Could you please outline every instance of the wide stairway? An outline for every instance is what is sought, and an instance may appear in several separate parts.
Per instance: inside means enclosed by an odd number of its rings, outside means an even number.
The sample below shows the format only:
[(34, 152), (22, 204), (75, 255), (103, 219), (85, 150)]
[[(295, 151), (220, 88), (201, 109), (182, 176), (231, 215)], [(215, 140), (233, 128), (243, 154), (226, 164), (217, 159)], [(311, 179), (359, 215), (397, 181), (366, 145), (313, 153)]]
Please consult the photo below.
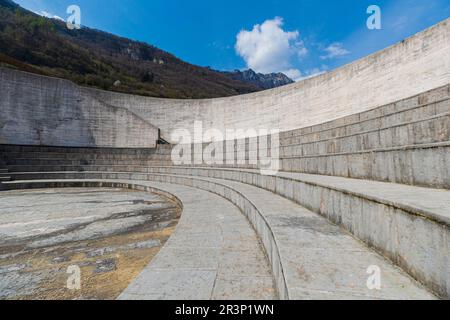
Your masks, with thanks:
[[(416, 96), (368, 111), (318, 125), (282, 133), (280, 137), (281, 172), (273, 176), (262, 175), (258, 166), (250, 164), (221, 166), (173, 166), (171, 159), (172, 145), (162, 145), (153, 150), (74, 148), (0, 145), (3, 164), (0, 168), (1, 189), (19, 189), (49, 187), (64, 187), (68, 182), (82, 185), (86, 183), (107, 184), (113, 181), (143, 186), (155, 184), (183, 186), (216, 194), (234, 204), (246, 217), (255, 230), (265, 250), (279, 298), (284, 299), (430, 299), (450, 297), (450, 120), (450, 86), (446, 86)], [(147, 290), (138, 278), (128, 289)], [(246, 141), (246, 155), (252, 152), (250, 141)], [(178, 298), (183, 296), (182, 288), (178, 288)]]

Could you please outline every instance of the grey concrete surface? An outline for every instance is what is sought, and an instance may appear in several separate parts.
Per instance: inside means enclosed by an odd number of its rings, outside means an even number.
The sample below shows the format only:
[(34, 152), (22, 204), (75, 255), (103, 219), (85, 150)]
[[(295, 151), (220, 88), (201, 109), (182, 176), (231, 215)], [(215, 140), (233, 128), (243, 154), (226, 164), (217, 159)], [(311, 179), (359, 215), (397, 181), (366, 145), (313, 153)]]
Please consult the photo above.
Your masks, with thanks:
[[(394, 103), (320, 125), (282, 133), (281, 147), (281, 170), (326, 175), (333, 175), (363, 179), (368, 179), (436, 188), (448, 188), (450, 182), (448, 168), (450, 167), (448, 159), (449, 123), (448, 115), (450, 86), (447, 85)], [(0, 150), (11, 171), (127, 171), (140, 171), (139, 166), (171, 166), (171, 146), (160, 146), (156, 149), (98, 149), (10, 146), (0, 144)], [(237, 166), (243, 168), (254, 168), (258, 166), (246, 164)]]
[[(332, 177), (287, 173), (281, 173), (276, 177), (261, 176), (258, 171), (243, 170), (175, 168), (155, 168), (154, 172), (168, 174), (186, 174), (232, 180), (247, 183), (274, 192), (314, 211), (337, 223), (401, 267), (414, 277), (445, 298), (449, 295), (450, 253), (450, 192), (446, 190), (436, 190), (393, 184)], [(151, 173), (147, 179), (153, 179)]]
[[(97, 186), (120, 188), (128, 188), (157, 193), (161, 192), (165, 196), (169, 195), (183, 206), (183, 214), (174, 232), (165, 245), (151, 262), (120, 296), (119, 299), (161, 299), (165, 300), (172, 299), (227, 299), (277, 299), (271, 272), (263, 250), (254, 231), (239, 209), (224, 199), (207, 192), (185, 187), (152, 182), (110, 181), (101, 183), (81, 181), (76, 182), (60, 181), (56, 184), (42, 183), (39, 188), (45, 185), (55, 187), (92, 187)], [(7, 200), (16, 204), (18, 200), (8, 198), (18, 196), (18, 190), (2, 193)], [(43, 192), (27, 190), (19, 192), (25, 197)], [(51, 212), (58, 209), (46, 202), (41, 204)], [(89, 188), (84, 191), (78, 191), (89, 198)], [(113, 232), (102, 228), (97, 228), (97, 232)], [(59, 192), (64, 193), (64, 189), (52, 189), (51, 192)], [(38, 210), (39, 215), (45, 214), (45, 210)], [(122, 228), (127, 228), (127, 225), (119, 221)], [(99, 216), (104, 211), (95, 209)], [(109, 190), (103, 189), (106, 197)], [(114, 210), (106, 210), (107, 215)], [(79, 234), (83, 239), (87, 234)], [(83, 216), (86, 220), (91, 216)], [(41, 221), (38, 216), (35, 221)], [(68, 222), (73, 221), (68, 217)], [(114, 196), (113, 192), (109, 197)]]
[(238, 208), (222, 198), (210, 193), (183, 186), (171, 185), (152, 182), (145, 185), (164, 190), (173, 194), (183, 203), (183, 215), (175, 231), (164, 247), (152, 262), (122, 294), (118, 299), (147, 299), (156, 300), (179, 299), (183, 300), (192, 299), (236, 300), (247, 299), (275, 299), (276, 295), (271, 271), (256, 234)]
[(150, 123), (119, 105), (115, 106), (106, 104), (95, 99), (95, 95), (85, 93), (84, 89), (67, 80), (45, 77), (4, 68), (0, 68), (0, 111), (2, 115), (0, 119), (0, 144), (69, 146), (84, 147), (148, 148), (155, 147), (159, 134), (158, 129)]
[[(181, 210), (177, 203), (157, 194), (117, 188), (66, 188), (64, 189), (48, 189), (5, 191), (0, 194), (0, 299), (35, 299), (39, 300), (56, 299), (114, 299), (165, 243), (179, 218)], [(66, 271), (69, 266), (77, 266), (80, 270), (80, 290), (70, 290), (66, 288), (68, 275)]]
[[(290, 144), (305, 143), (359, 133), (366, 131), (380, 130), (387, 128), (434, 117), (449, 112), (449, 95), (448, 90), (449, 86), (445, 86), (420, 95), (414, 98), (406, 99), (403, 103), (407, 103), (408, 108), (405, 107), (399, 111), (393, 104), (376, 108), (371, 111), (354, 115), (349, 117), (345, 117), (331, 122), (325, 128), (321, 125), (285, 132), (280, 134), (281, 144)], [(427, 99), (436, 94), (440, 94), (431, 101), (417, 106), (417, 100), (427, 97)], [(367, 113), (371, 114), (371, 116), (366, 116)]]
[[(224, 132), (228, 129), (266, 129), (277, 128), (281, 131), (293, 130), (366, 111), (448, 84), (450, 79), (449, 62), (449, 19), (438, 24), (395, 45), (331, 72), (287, 86), (252, 94), (226, 98), (199, 100), (178, 100), (149, 98), (78, 87), (69, 82), (10, 71), (1, 70), (1, 111), (8, 116), (1, 124), (0, 142), (13, 144), (88, 145), (125, 147), (131, 144), (148, 147), (148, 139), (142, 140), (136, 129), (150, 133), (144, 136), (154, 138), (154, 133), (149, 124), (161, 129), (161, 135), (170, 142), (173, 129), (184, 129), (193, 130), (194, 121), (203, 121), (204, 130), (218, 129)], [(100, 115), (105, 119), (101, 128), (93, 125)], [(39, 103), (39, 113), (35, 106), (30, 114), (28, 106), (36, 104), (36, 98)], [(116, 126), (116, 120), (122, 124)]]
[[(45, 173), (25, 174), (19, 179), (41, 179), (45, 178), (62, 179), (121, 179), (154, 180), (165, 174), (174, 175), (189, 175), (225, 179), (246, 183), (278, 194), (292, 200), (337, 223), (401, 267), (414, 277), (442, 296), (448, 296), (449, 252), (449, 213), (450, 194), (449, 190), (437, 190), (384, 183), (332, 177), (287, 173), (281, 173), (276, 177), (261, 176), (259, 171), (250, 170), (194, 168), (165, 167), (161, 168), (147, 168), (148, 173), (103, 173), (99, 172), (69, 173)], [(13, 183), (20, 186), (21, 181)]]
[(281, 158), (288, 157), (319, 155), (337, 153), (346, 153), (404, 146), (408, 146), (441, 142), (445, 142), (450, 140), (450, 113), (441, 115), (426, 119), (385, 128), (368, 131), (364, 131), (360, 133), (324, 139), (320, 139), (306, 143), (297, 143), (285, 145), (281, 144), (280, 154)]
[[(126, 292), (126, 298), (166, 299), (171, 298), (261, 298), (274, 297), (267, 275), (268, 269), (258, 257), (247, 253), (241, 262), (237, 248), (245, 245), (247, 232), (252, 231), (238, 209), (224, 199), (231, 201), (248, 217), (261, 240), (268, 256), (278, 295), (283, 299), (334, 298), (406, 299), (434, 297), (410, 276), (444, 299), (450, 296), (450, 195), (450, 146), (449, 131), (450, 93), (449, 18), (439, 24), (387, 49), (329, 73), (288, 86), (254, 94), (220, 99), (198, 100), (173, 100), (148, 98), (77, 87), (69, 82), (0, 69), (0, 96), (8, 118), (0, 122), (0, 160), (11, 172), (0, 172), (0, 180), (14, 179), (19, 181), (0, 183), (0, 188), (63, 186), (68, 181), (39, 181), (43, 179), (109, 179), (131, 181), (149, 189), (156, 185), (179, 195), (189, 214), (167, 246)], [(171, 146), (160, 146), (152, 150), (101, 148), (58, 148), (37, 146), (43, 144), (67, 146), (154, 146), (156, 125), (168, 141), (171, 130), (179, 128), (192, 130), (193, 120), (203, 121), (203, 129), (242, 129), (277, 128), (281, 130), (281, 172), (276, 176), (262, 176), (255, 165), (249, 164), (219, 168), (171, 167)], [(372, 263), (382, 266), (384, 283), (382, 291), (366, 291), (363, 269)], [(246, 159), (257, 151), (246, 141)], [(106, 120), (100, 128), (95, 124), (104, 114)], [(37, 112), (29, 114), (29, 106), (36, 104)], [(20, 143), (37, 145), (28, 147), (9, 145)], [(85, 237), (99, 230), (86, 230)], [(257, 243), (254, 233), (251, 243)]]
[(205, 130), (215, 128), (224, 131), (224, 129), (266, 129), (277, 128), (281, 131), (293, 130), (350, 115), (412, 96), (448, 84), (450, 78), (448, 50), (450, 45), (448, 19), (439, 24), (380, 52), (376, 53), (329, 73), (280, 88), (253, 94), (228, 98), (203, 100), (177, 100), (151, 99), (134, 96), (125, 97), (121, 95), (99, 92), (100, 99), (114, 105), (124, 105), (130, 110), (150, 121), (161, 130), (162, 136), (170, 142), (172, 130), (179, 128), (192, 130), (194, 121), (203, 121)]
[[(254, 205), (260, 215), (266, 220), (275, 239), (279, 252), (289, 298), (294, 299), (310, 299), (314, 297), (321, 299), (431, 299), (435, 297), (382, 257), (369, 250), (362, 244), (350, 236), (347, 232), (318, 215), (286, 199), (255, 187), (235, 182), (226, 182), (227, 185), (246, 197), (248, 201)], [(379, 266), (382, 271), (383, 285), (381, 290), (368, 290), (367, 285), (367, 268), (373, 265)], [(249, 217), (257, 213), (249, 211)], [(223, 181), (211, 180), (215, 182), (223, 183)], [(255, 218), (254, 225), (258, 223)], [(238, 198), (233, 200), (239, 202)]]
[[(344, 177), (360, 179), (381, 181), (433, 188), (450, 188), (450, 141), (436, 143), (390, 148), (366, 150), (357, 152), (329, 154), (284, 158), (280, 159), (280, 167), (281, 171)], [(172, 162), (169, 154), (159, 156), (150, 156), (146, 159), (130, 159), (126, 160), (106, 159), (85, 159), (79, 158), (75, 160), (52, 158), (7, 158), (8, 167), (12, 173), (19, 172), (72, 171), (139, 171), (149, 166), (171, 166)], [(247, 164), (245, 165), (226, 165), (218, 167), (253, 169), (259, 166)]]
[(281, 159), (281, 170), (289, 172), (298, 172), (311, 174), (346, 177), (360, 179), (382, 181), (434, 188), (450, 189), (450, 141), (440, 143), (398, 147), (392, 148), (367, 150), (361, 152), (319, 155), (287, 158)]
[(366, 111), (358, 112), (354, 114), (336, 119), (332, 119), (319, 124), (292, 130), (281, 134), (281, 138), (298, 137), (303, 135), (318, 134), (334, 130), (341, 130), (345, 128), (345, 134), (351, 134), (361, 131), (374, 129), (380, 126), (391, 126), (399, 123), (406, 122), (416, 119), (429, 117), (449, 111), (447, 101), (450, 94), (450, 87), (448, 83), (440, 87), (434, 88), (428, 91), (416, 93), (415, 95), (396, 101), (378, 106)]
[(163, 212), (161, 217), (156, 217), (152, 214), (146, 215), (148, 213), (175, 208), (173, 204), (156, 195), (136, 192), (125, 192), (119, 189), (101, 189), (71, 190), (62, 190), (20, 191), (4, 192), (0, 193), (0, 245), (26, 242), (26, 246), (33, 247), (41, 247), (52, 246), (71, 241), (77, 241), (105, 236), (107, 234), (116, 234), (151, 221), (155, 222), (160, 219), (165, 217)]
[(152, 174), (175, 174), (217, 178), (248, 183), (275, 192), (281, 192), (285, 195), (292, 197), (295, 187), (288, 184), (289, 190), (285, 192), (282, 184), (277, 184), (276, 180), (283, 182), (287, 180), (311, 184), (345, 193), (349, 193), (391, 206), (408, 211), (415, 214), (422, 215), (438, 222), (448, 224), (450, 223), (450, 191), (445, 189), (433, 189), (374, 181), (325, 176), (297, 173), (281, 172), (276, 176), (262, 176), (258, 170), (221, 168), (185, 167), (142, 167), (127, 171), (111, 171), (105, 172), (101, 171), (93, 171), (77, 172), (73, 171), (47, 172), (9, 173), (15, 179), (12, 183), (19, 184), (25, 180), (60, 179), (80, 179), (114, 177), (124, 177), (128, 179), (145, 180)]
[[(292, 299), (436, 299), (433, 295), (381, 256), (372, 251), (353, 238), (343, 230), (317, 215), (284, 198), (259, 188), (237, 182), (214, 179), (183, 176), (155, 175), (151, 179), (177, 184), (170, 189), (163, 183), (164, 189), (173, 192), (182, 185), (190, 186), (219, 194), (240, 207), (258, 232), (268, 254), (281, 298)], [(217, 265), (218, 253), (215, 246), (216, 242), (202, 241), (203, 254), (198, 254), (198, 243), (193, 243), (193, 247), (187, 246), (184, 237), (178, 239), (179, 233), (194, 232), (198, 235), (208, 230), (217, 236), (217, 223), (213, 226), (200, 223), (195, 219), (181, 222), (176, 231), (165, 247), (149, 266), (124, 293), (120, 298), (129, 299), (146, 297), (152, 299), (194, 297), (209, 298), (208, 284), (214, 277), (209, 270)], [(224, 270), (235, 270), (237, 261), (239, 274), (244, 275), (251, 270), (247, 269), (249, 262), (238, 253), (226, 250), (227, 254), (223, 261)], [(381, 268), (382, 286), (380, 290), (368, 290), (367, 285), (367, 267), (375, 265)], [(224, 285), (227, 291), (234, 287), (239, 292), (248, 292), (249, 288), (247, 284), (239, 286)], [(154, 186), (155, 182), (124, 180), (123, 183), (133, 183)], [(202, 197), (196, 202), (190, 194), (188, 204), (202, 207)], [(48, 184), (50, 181), (21, 182), (38, 187), (42, 184)], [(241, 232), (239, 227), (229, 229), (232, 237)], [(219, 210), (209, 209), (206, 214), (209, 218)], [(254, 257), (249, 259), (261, 268), (260, 260)], [(164, 297), (156, 289), (161, 287), (166, 288)], [(180, 272), (165, 272), (171, 268), (178, 268)], [(240, 247), (240, 243), (230, 242), (231, 247)], [(209, 202), (208, 206), (216, 208), (218, 204)], [(196, 290), (183, 289), (180, 293), (180, 288), (192, 288), (194, 285)], [(179, 196), (182, 200), (182, 194), (175, 192)], [(182, 203), (186, 212), (186, 203)], [(73, 180), (82, 183), (84, 180)], [(68, 183), (60, 180), (61, 184)]]

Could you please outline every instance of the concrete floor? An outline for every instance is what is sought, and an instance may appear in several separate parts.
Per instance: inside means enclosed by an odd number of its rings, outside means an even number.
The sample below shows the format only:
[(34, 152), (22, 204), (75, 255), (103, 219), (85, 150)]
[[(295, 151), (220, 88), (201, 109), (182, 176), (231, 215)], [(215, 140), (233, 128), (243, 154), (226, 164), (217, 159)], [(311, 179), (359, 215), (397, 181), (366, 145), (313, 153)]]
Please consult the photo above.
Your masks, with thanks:
[[(181, 211), (177, 205), (155, 194), (121, 189), (89, 188), (72, 188), (68, 189), (48, 189), (2, 192), (0, 196), (0, 299), (115, 299), (152, 259), (168, 239), (177, 224)], [(76, 265), (81, 269), (81, 290), (71, 290), (67, 288), (67, 267)]]

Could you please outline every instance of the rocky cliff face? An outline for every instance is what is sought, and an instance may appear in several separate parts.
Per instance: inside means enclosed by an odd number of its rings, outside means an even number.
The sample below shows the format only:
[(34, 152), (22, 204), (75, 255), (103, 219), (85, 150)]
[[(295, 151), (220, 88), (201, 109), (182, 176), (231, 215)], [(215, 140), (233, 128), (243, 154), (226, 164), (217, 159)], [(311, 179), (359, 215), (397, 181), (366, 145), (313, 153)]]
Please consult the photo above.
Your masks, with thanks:
[(262, 89), (268, 89), (277, 87), (289, 84), (294, 83), (294, 81), (282, 73), (273, 73), (267, 74), (257, 73), (251, 69), (247, 69), (249, 70), (241, 71), (237, 70), (233, 72), (225, 72), (228, 76), (235, 80), (236, 80), (252, 84)]

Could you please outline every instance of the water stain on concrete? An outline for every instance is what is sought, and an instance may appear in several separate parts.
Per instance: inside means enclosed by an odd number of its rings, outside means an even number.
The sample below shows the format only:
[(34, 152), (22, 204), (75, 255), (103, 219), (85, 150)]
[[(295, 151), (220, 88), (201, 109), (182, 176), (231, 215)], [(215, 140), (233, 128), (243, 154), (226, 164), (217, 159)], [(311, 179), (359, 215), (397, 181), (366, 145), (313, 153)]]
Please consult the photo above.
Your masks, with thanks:
[[(48, 299), (52, 300), (71, 299), (115, 299), (153, 258), (165, 243), (175, 228), (182, 210), (174, 203), (159, 196), (137, 191), (114, 189), (97, 188), (83, 189), (49, 189), (37, 191), (20, 191), (15, 198), (14, 192), (3, 193), (1, 197), (0, 214), (0, 299)], [(77, 266), (81, 270), (81, 290), (72, 290), (67, 288), (67, 282), (71, 274), (67, 273), (69, 266)], [(19, 221), (29, 228), (30, 223), (43, 232), (38, 234), (32, 229), (22, 230), (14, 224), (10, 227), (11, 220), (18, 219), (17, 214), (23, 214), (23, 219)], [(32, 201), (37, 205), (32, 208), (39, 216), (34, 219), (32, 212), (25, 208), (15, 212), (8, 208)], [(92, 220), (74, 223), (74, 218), (91, 215), (96, 212)], [(48, 219), (48, 223), (41, 223), (43, 213)], [(70, 199), (70, 205), (64, 207), (64, 199)], [(114, 203), (108, 202), (114, 198)], [(58, 229), (53, 233), (52, 228)]]
[(345, 235), (340, 227), (331, 224), (327, 221), (323, 219), (315, 217), (287, 217), (283, 218), (280, 218), (279, 226), (282, 227), (291, 227), (291, 228), (308, 230), (312, 232), (330, 236), (336, 236)]

